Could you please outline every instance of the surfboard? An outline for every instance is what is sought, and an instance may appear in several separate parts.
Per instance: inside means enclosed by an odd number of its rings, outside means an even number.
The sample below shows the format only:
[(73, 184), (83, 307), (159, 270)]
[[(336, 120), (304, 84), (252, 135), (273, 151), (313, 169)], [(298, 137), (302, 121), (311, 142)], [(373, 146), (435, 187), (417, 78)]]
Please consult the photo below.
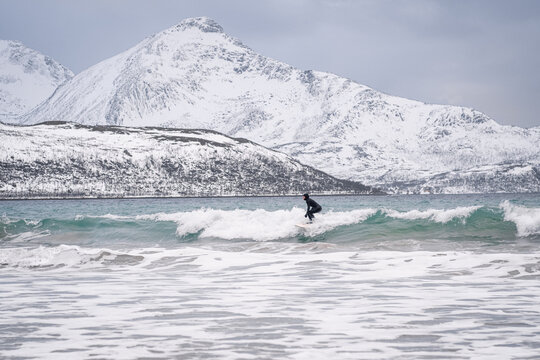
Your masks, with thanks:
[(296, 224), (296, 226), (304, 229), (307, 229), (313, 224), (307, 223), (308, 224), (304, 223), (298, 223), (300, 224)]

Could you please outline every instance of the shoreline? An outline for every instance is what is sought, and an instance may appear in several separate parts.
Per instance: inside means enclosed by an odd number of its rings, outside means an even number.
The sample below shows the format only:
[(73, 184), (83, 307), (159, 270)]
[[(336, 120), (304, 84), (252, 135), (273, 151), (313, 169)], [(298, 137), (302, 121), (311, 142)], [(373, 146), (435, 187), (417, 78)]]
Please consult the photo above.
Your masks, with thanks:
[[(230, 198), (261, 198), (284, 197), (290, 197), (292, 198), (302, 196), (302, 194), (258, 194), (256, 195), (223, 195), (215, 196), (205, 195), (201, 196), (189, 195), (183, 196), (179, 195), (169, 196), (144, 195), (138, 196), (84, 196), (62, 197), (42, 197), (0, 198), (0, 202), (9, 201), (30, 201), (35, 200), (39, 201), (74, 200), (126, 200), (149, 199), (191, 199)], [(364, 197), (383, 196), (393, 197), (404, 196), (462, 196), (477, 195), (477, 196), (498, 194), (496, 195), (532, 194), (530, 195), (540, 194), (540, 192), (536, 192), (524, 193), (520, 192), (512, 193), (500, 192), (502, 193), (470, 193), (426, 194), (390, 194), (386, 193), (366, 194), (353, 194), (349, 193), (345, 194), (335, 193), (327, 194), (312, 193), (313, 196), (321, 197), (342, 196), (360, 196)]]
[[(53, 197), (40, 196), (34, 197), (20, 197), (6, 198), (0, 197), (0, 201), (16, 201), (39, 200), (115, 200), (150, 199), (177, 199), (216, 198), (258, 198), (281, 197), (294, 197), (303, 196), (300, 192), (299, 194), (268, 194), (246, 195), (203, 195), (199, 196), (193, 195), (189, 195), (181, 196), (183, 195), (161, 196), (152, 195), (130, 196), (87, 196)], [(355, 194), (347, 193), (333, 193), (327, 194), (313, 193), (314, 196), (387, 196), (391, 194), (381, 193), (372, 194), (368, 193), (364, 194), (360, 193)]]

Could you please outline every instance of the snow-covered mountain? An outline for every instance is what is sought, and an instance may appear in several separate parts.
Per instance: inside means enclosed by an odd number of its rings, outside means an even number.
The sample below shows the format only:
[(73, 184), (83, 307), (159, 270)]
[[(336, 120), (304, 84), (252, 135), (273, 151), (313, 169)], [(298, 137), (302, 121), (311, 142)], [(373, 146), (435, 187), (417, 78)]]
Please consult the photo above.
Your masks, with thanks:
[(339, 180), (322, 172), (301, 164), (284, 154), (263, 147), (244, 139), (232, 138), (209, 130), (189, 130), (154, 128), (134, 128), (110, 126), (87, 126), (71, 123), (47, 123), (31, 126), (16, 126), (0, 124), (0, 198), (99, 196), (107, 197), (130, 196), (200, 196), (300, 194), (304, 192), (354, 194), (379, 192), (355, 182)]
[(469, 108), (427, 104), (384, 94), (350, 80), (328, 73), (301, 70), (258, 54), (237, 40), (225, 34), (218, 24), (207, 18), (192, 18), (144, 40), (132, 48), (83, 71), (57, 90), (53, 96), (30, 113), (19, 119), (20, 123), (30, 124), (53, 120), (70, 121), (93, 125), (153, 126), (212, 129), (233, 136), (243, 137), (289, 154), (302, 162), (338, 177), (350, 179), (400, 192), (444, 192), (539, 191), (540, 128), (525, 129), (500, 125), (482, 113)]
[(50, 96), (57, 87), (73, 77), (72, 72), (51, 58), (16, 41), (0, 40), (0, 121), (8, 121), (12, 118), (26, 113)]

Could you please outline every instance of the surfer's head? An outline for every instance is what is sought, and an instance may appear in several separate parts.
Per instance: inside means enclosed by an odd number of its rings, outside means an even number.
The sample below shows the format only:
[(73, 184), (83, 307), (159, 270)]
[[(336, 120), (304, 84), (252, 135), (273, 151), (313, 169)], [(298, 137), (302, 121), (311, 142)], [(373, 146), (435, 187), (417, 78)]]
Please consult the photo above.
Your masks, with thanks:
[(306, 193), (304, 194), (303, 195), (303, 199), (305, 200), (309, 199), (309, 195), (310, 194)]

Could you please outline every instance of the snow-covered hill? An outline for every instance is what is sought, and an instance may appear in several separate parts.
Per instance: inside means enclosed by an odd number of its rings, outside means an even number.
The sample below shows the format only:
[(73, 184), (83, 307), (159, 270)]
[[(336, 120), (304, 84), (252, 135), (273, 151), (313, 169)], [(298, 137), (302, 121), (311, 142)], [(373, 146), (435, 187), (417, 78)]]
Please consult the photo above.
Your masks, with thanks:
[(134, 128), (110, 126), (87, 126), (70, 123), (47, 123), (31, 126), (14, 126), (0, 124), (0, 198), (99, 196), (107, 197), (130, 196), (202, 196), (300, 194), (304, 192), (353, 194), (377, 192), (358, 183), (339, 180), (312, 168), (301, 164), (284, 154), (263, 147), (244, 139), (231, 138), (213, 131), (152, 128)]
[(57, 87), (73, 77), (73, 73), (59, 63), (35, 50), (28, 48), (19, 42), (15, 41), (0, 40), (0, 121), (7, 121), (14, 117), (24, 114), (49, 97)]
[(314, 71), (303, 71), (278, 61), (259, 55), (239, 41), (225, 34), (218, 24), (207, 18), (184, 19), (180, 24), (148, 38), (132, 48), (83, 71), (57, 90), (49, 100), (19, 120), (27, 124), (53, 120), (70, 121), (93, 125), (154, 126), (212, 129), (233, 136), (239, 136), (287, 153), (303, 162), (338, 177), (351, 179), (401, 192), (474, 192), (497, 191), (539, 191), (540, 129), (525, 129), (500, 125), (482, 113), (468, 108), (427, 104), (384, 94), (350, 80), (332, 74)]

